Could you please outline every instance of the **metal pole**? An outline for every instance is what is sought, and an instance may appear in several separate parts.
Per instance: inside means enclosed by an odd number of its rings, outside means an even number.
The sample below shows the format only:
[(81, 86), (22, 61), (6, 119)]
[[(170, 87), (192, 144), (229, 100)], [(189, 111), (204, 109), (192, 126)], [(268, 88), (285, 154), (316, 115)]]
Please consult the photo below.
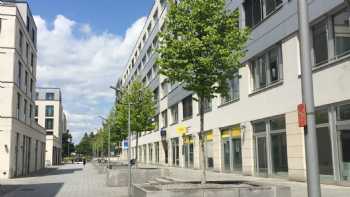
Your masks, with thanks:
[(130, 112), (131, 104), (129, 101), (128, 106), (128, 148), (127, 152), (128, 156), (128, 179), (129, 177), (128, 184), (128, 196), (131, 197), (132, 195), (132, 191), (131, 189), (132, 185), (132, 181), (131, 164), (131, 122), (130, 118), (131, 114)]
[(303, 101), (306, 106), (307, 120), (307, 126), (305, 129), (306, 155), (307, 175), (308, 197), (321, 197), (320, 183), (319, 168), (318, 156), (317, 141), (316, 133), (315, 116), (315, 111), (313, 89), (312, 67), (311, 60), (310, 32), (308, 14), (308, 7), (307, 0), (298, 0), (298, 9), (300, 48), (301, 60), (301, 77), (302, 89)]
[(111, 154), (110, 145), (110, 131), (111, 133), (110, 125), (108, 125), (108, 169), (110, 169), (110, 152)]

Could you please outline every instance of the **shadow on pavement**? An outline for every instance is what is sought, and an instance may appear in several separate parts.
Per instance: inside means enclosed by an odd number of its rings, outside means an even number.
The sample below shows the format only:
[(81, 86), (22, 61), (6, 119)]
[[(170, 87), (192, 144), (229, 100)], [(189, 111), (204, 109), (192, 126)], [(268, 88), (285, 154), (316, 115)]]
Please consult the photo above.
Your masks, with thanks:
[(30, 177), (37, 177), (57, 175), (70, 174), (75, 173), (77, 171), (81, 171), (84, 169), (80, 168), (63, 169), (55, 168), (45, 168), (47, 169), (43, 169), (36, 173), (31, 175)]
[(56, 195), (62, 187), (64, 183), (45, 183), (41, 184), (37, 184), (19, 185), (0, 185), (0, 196), (3, 197), (36, 197), (34, 196), (52, 197)]

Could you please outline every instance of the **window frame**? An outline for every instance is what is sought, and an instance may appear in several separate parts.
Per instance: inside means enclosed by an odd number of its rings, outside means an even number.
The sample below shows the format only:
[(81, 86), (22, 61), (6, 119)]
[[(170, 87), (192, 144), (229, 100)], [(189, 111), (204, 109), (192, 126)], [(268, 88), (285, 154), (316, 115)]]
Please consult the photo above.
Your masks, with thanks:
[(183, 121), (190, 119), (193, 117), (193, 106), (192, 95), (190, 95), (186, 97), (182, 100), (183, 112)]
[[(45, 117), (54, 117), (54, 114), (55, 110), (53, 105), (46, 105), (45, 108)], [(53, 110), (50, 110), (51, 109)]]
[[(281, 43), (278, 43), (268, 48), (258, 55), (253, 58), (249, 61), (250, 74), (251, 82), (251, 93), (254, 93), (259, 91), (270, 87), (282, 81), (283, 81), (283, 62), (282, 47)], [(271, 72), (270, 74), (271, 69), (270, 54), (275, 50), (277, 50), (277, 66), (278, 70), (277, 71), (278, 79), (273, 81), (272, 82)], [(264, 75), (265, 79), (264, 85), (261, 85), (260, 80), (261, 79), (263, 75)], [(257, 76), (256, 69), (256, 68), (260, 68)], [(259, 81), (257, 81), (257, 77), (259, 77)]]

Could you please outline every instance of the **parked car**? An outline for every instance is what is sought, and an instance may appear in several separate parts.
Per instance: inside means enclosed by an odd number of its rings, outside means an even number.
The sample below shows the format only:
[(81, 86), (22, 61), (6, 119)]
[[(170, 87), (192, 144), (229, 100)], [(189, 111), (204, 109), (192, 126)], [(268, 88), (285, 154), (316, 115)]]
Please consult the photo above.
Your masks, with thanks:
[(83, 164), (83, 158), (75, 158), (74, 163), (77, 164)]

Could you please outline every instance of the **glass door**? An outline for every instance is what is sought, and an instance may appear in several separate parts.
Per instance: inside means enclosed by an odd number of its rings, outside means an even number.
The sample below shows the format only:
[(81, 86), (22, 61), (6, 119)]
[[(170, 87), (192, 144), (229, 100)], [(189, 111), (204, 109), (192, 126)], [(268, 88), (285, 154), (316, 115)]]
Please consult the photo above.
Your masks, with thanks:
[(183, 151), (184, 167), (187, 168), (193, 168), (193, 160), (194, 162), (193, 155), (193, 143), (192, 136), (187, 136), (185, 137), (184, 138)]
[(225, 171), (229, 171), (231, 170), (230, 161), (231, 160), (230, 157), (230, 143), (229, 139), (225, 139), (223, 142), (223, 151), (224, 165), (224, 169)]
[(257, 172), (259, 176), (267, 176), (268, 170), (268, 163), (267, 154), (266, 137), (264, 136), (257, 136), (256, 139), (256, 154), (257, 160), (256, 158), (257, 164)]
[(241, 139), (237, 139), (239, 138), (235, 139), (232, 139), (232, 148), (233, 158), (232, 156), (233, 170), (236, 171), (241, 171), (242, 169), (242, 158), (241, 143)]
[(338, 135), (339, 146), (340, 154), (339, 153), (340, 161), (341, 179), (344, 181), (350, 181), (350, 126), (349, 124), (347, 129), (341, 130), (340, 131)]

